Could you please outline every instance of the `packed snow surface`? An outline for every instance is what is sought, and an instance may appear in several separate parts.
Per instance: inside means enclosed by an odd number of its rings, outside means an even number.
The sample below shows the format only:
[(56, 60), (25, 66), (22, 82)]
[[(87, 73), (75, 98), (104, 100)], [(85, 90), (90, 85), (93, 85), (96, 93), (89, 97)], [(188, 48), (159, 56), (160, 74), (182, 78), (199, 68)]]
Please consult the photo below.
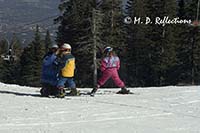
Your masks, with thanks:
[[(200, 132), (200, 99), (199, 86), (190, 86), (178, 87), (172, 86), (164, 87), (142, 88), (130, 88), (130, 90), (136, 94), (130, 95), (120, 95), (113, 93), (120, 89), (100, 89), (95, 97), (91, 97), (87, 95), (76, 97), (65, 97), (64, 99), (52, 98), (44, 98), (39, 96), (39, 88), (24, 87), (15, 85), (7, 85), (0, 82), (0, 133), (174, 133), (195, 133)], [(81, 92), (91, 91), (90, 87), (89, 88), (81, 89)]]

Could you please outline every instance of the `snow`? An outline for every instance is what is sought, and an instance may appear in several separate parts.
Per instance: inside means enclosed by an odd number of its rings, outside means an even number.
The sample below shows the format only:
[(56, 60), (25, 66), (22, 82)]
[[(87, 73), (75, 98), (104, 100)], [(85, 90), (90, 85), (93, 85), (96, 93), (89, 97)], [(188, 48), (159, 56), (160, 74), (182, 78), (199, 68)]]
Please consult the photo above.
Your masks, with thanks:
[[(52, 98), (43, 98), (39, 96), (39, 88), (25, 87), (14, 85), (7, 85), (0, 82), (0, 133), (66, 133), (124, 133), (196, 133), (200, 131), (200, 103), (199, 86), (184, 86), (178, 87), (174, 86), (143, 88), (130, 88), (131, 91), (136, 93), (133, 95), (118, 95), (112, 92), (118, 91), (120, 89), (101, 89), (95, 97), (86, 96), (76, 97), (65, 97), (64, 99)], [(81, 91), (91, 91), (91, 88), (82, 88)]]

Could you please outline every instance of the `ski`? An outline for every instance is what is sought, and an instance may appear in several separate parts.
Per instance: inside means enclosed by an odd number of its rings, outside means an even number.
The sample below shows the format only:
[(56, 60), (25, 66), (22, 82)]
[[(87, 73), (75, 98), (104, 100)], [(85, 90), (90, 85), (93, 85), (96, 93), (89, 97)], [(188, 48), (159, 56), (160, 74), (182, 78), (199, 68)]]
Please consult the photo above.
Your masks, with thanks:
[(100, 96), (101, 95), (139, 95), (139, 93), (135, 93), (130, 91), (128, 94), (122, 94), (115, 92), (117, 91), (107, 90), (100, 90), (93, 95), (91, 95), (91, 91), (85, 90), (79, 90), (79, 91), (78, 95), (73, 96), (69, 94), (71, 93), (68, 92), (67, 91), (65, 96), (68, 97), (74, 97), (85, 96), (89, 96), (94, 97), (96, 95)]

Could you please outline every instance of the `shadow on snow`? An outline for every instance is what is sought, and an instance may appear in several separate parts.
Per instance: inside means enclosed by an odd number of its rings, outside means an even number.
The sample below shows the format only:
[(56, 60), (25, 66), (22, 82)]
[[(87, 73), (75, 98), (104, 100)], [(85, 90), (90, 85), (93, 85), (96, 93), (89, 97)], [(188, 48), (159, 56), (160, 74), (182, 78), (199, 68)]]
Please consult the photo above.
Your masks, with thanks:
[(41, 95), (40, 94), (36, 94), (22, 93), (18, 92), (6, 91), (1, 91), (0, 89), (0, 93), (5, 94), (12, 94), (18, 96), (30, 96), (37, 97), (41, 97)]

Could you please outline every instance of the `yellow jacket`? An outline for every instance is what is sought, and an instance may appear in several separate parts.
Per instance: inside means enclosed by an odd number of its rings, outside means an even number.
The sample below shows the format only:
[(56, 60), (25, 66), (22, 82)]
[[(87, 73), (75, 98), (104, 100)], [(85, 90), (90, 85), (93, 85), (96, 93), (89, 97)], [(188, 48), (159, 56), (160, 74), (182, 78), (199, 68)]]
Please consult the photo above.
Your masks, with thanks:
[(70, 53), (65, 55), (64, 55), (61, 60), (62, 64), (61, 62), (61, 75), (64, 77), (74, 77), (75, 65), (75, 57), (71, 54)]

